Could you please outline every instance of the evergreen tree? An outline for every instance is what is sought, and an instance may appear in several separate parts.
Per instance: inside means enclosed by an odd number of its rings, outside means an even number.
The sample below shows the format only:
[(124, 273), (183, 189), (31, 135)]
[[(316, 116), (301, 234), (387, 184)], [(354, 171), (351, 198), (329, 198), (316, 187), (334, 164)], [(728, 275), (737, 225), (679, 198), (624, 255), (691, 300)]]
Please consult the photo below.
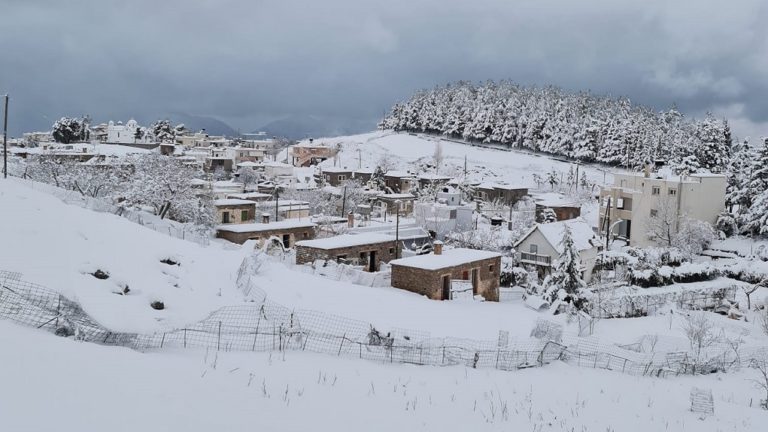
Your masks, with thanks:
[(543, 285), (546, 295), (551, 302), (559, 298), (573, 303), (580, 308), (582, 294), (586, 284), (581, 276), (579, 255), (574, 243), (571, 230), (567, 224), (563, 224), (564, 226), (561, 244), (562, 250), (551, 274), (545, 278)]
[(752, 202), (748, 209), (740, 216), (739, 221), (742, 227), (742, 232), (753, 235), (763, 234), (768, 234), (768, 225), (767, 221), (768, 215), (768, 139), (765, 139), (761, 150), (757, 158), (754, 163), (750, 168), (749, 180), (745, 192), (743, 200)]

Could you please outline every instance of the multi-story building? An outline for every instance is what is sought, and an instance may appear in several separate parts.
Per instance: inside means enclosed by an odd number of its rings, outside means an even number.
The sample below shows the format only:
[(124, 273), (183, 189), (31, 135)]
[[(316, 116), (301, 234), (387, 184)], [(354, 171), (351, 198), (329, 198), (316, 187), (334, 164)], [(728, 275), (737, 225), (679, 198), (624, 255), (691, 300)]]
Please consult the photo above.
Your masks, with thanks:
[(652, 173), (647, 167), (644, 173), (614, 174), (614, 185), (601, 188), (600, 197), (599, 230), (604, 233), (610, 232), (611, 236), (627, 240), (631, 246), (650, 246), (660, 243), (651, 228), (655, 219), (664, 218), (675, 232), (680, 228), (680, 222), (687, 218), (715, 224), (719, 213), (725, 210), (726, 176), (718, 174), (693, 174), (686, 176), (675, 176)]

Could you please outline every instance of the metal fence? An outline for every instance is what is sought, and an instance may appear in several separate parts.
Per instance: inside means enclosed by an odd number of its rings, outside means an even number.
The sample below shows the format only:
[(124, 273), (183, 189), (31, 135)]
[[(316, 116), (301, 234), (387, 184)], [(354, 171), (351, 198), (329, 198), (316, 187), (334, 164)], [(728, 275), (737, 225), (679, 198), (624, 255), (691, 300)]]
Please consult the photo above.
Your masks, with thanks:
[(382, 329), (365, 322), (313, 310), (294, 310), (268, 300), (265, 293), (250, 279), (260, 265), (258, 255), (243, 260), (237, 280), (238, 286), (250, 301), (245, 304), (221, 308), (200, 322), (182, 328), (154, 334), (141, 334), (112, 332), (90, 318), (78, 304), (57, 293), (39, 285), (23, 281), (18, 273), (0, 271), (0, 318), (93, 343), (124, 346), (143, 351), (184, 348), (195, 349), (203, 348), (224, 351), (305, 351), (384, 362), (439, 366), (462, 365), (469, 367), (508, 370), (542, 366), (558, 359), (576, 366), (607, 369), (635, 375), (659, 376), (729, 370), (748, 364), (751, 359), (768, 357), (767, 347), (752, 347), (736, 350), (729, 344), (714, 345), (696, 358), (690, 352), (672, 351), (643, 352), (640, 347), (620, 346), (601, 342), (598, 338), (553, 332), (547, 323), (537, 323), (537, 328), (547, 330), (528, 338), (510, 339), (507, 332), (501, 331), (497, 340), (483, 340), (452, 338), (432, 338), (429, 333), (398, 328)]

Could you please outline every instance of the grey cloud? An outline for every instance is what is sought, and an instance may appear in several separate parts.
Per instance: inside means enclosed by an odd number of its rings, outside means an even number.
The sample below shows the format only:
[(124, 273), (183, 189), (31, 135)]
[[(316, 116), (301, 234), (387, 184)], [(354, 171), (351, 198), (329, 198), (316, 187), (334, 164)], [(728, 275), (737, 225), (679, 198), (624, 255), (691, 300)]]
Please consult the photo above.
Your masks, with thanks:
[(179, 112), (218, 117), (245, 131), (288, 115), (312, 115), (374, 126), (381, 112), (416, 89), (456, 80), (512, 79), (523, 84), (559, 85), (570, 89), (629, 96), (633, 100), (660, 109), (676, 104), (686, 113), (696, 114), (708, 111), (736, 116), (740, 135), (754, 135), (756, 126), (768, 122), (768, 85), (763, 78), (768, 70), (768, 9), (762, 0), (745, 0), (726, 7), (712, 0), (618, 2), (611, 0), (582, 1), (562, 0), (493, 1), (401, 0), (380, 1), (348, 0), (300, 1), (291, 0), (233, 1), (45, 1), (0, 0), (0, 92), (7, 91), (13, 96), (12, 133), (48, 127), (53, 117), (89, 113), (98, 120), (136, 118), (147, 122), (164, 113)]

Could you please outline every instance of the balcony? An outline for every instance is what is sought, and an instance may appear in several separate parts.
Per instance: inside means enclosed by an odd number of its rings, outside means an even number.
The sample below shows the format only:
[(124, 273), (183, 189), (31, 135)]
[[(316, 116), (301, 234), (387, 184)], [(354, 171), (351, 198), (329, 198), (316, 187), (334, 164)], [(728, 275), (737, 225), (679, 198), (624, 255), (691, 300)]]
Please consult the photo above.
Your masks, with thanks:
[(549, 256), (532, 253), (520, 252), (520, 261), (524, 263), (532, 264), (542, 266), (551, 266), (551, 259)]

